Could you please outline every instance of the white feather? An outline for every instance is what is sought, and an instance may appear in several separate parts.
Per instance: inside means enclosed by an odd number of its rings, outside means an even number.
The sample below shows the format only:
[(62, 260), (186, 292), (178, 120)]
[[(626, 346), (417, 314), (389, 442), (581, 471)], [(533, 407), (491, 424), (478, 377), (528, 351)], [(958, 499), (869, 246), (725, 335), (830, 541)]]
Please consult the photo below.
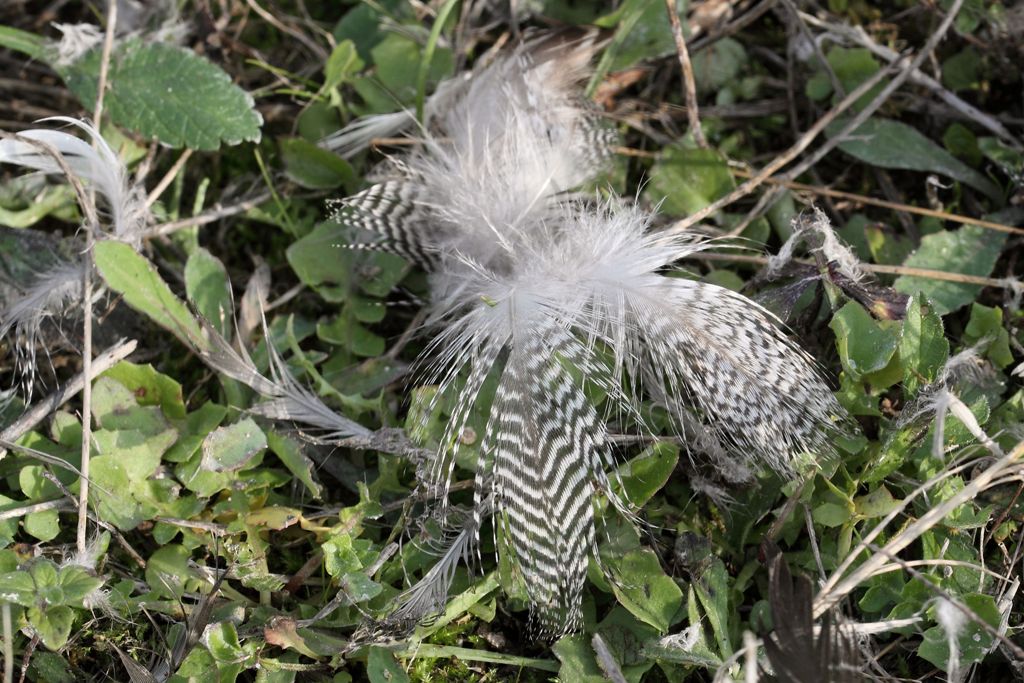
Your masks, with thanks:
[[(48, 129), (32, 129), (20, 132), (19, 137), (44, 143), (60, 154), (71, 171), (85, 188), (94, 190), (103, 198), (110, 215), (111, 236), (138, 246), (141, 239), (140, 228), (144, 222), (145, 212), (140, 190), (130, 187), (125, 166), (117, 155), (96, 129), (88, 123), (67, 117), (58, 116), (41, 120), (64, 123), (76, 127), (87, 134), (92, 143), (64, 131)], [(0, 139), (0, 163), (8, 163), (48, 174), (62, 174), (63, 170), (50, 154), (37, 146), (14, 138)]]

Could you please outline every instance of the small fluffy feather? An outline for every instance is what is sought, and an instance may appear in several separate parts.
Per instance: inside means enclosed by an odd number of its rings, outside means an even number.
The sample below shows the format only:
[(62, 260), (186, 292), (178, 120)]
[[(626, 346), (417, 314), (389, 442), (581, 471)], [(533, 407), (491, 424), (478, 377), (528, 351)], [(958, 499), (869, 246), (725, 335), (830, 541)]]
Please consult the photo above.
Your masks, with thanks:
[[(576, 108), (584, 104), (577, 92), (577, 86), (589, 73), (589, 64), (599, 44), (595, 31), (570, 38), (568, 31), (535, 35), (513, 49), (471, 72), (464, 73), (442, 81), (424, 103), (424, 132), (436, 138), (466, 129), (467, 123), (478, 130), (496, 121), (500, 127), (508, 117), (508, 101), (527, 102), (537, 110), (551, 104), (560, 109), (567, 103)], [(416, 114), (407, 108), (397, 112), (361, 117), (321, 141), (320, 145), (346, 158), (351, 158), (368, 147), (373, 139), (399, 136), (417, 127)]]
[[(96, 129), (88, 123), (68, 117), (59, 116), (40, 120), (43, 122), (57, 122), (74, 126), (87, 134), (91, 143), (64, 131), (48, 129), (31, 129), (17, 133), (20, 137), (45, 143), (61, 154), (71, 171), (86, 188), (95, 190), (105, 201), (113, 228), (109, 235), (138, 247), (141, 240), (140, 228), (144, 220), (145, 212), (140, 191), (130, 186), (127, 180), (127, 170), (117, 155)], [(0, 139), (0, 163), (8, 163), (48, 174), (62, 174), (63, 170), (50, 154), (36, 146), (13, 138)]]

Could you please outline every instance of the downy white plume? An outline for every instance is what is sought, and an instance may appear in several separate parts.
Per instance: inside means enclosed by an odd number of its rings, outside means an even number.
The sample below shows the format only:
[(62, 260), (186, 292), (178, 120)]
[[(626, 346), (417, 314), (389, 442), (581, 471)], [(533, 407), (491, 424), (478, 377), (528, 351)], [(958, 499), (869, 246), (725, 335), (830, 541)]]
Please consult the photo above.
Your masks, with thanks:
[[(665, 274), (665, 269), (709, 245), (695, 236), (652, 233), (649, 217), (633, 205), (612, 200), (596, 204), (568, 193), (594, 178), (608, 154), (610, 136), (601, 132), (575, 88), (587, 71), (570, 56), (566, 66), (554, 50), (541, 61), (523, 47), (467, 84), (467, 93), (444, 116), (422, 147), (394, 163), (395, 177), (342, 202), (337, 220), (377, 236), (368, 246), (394, 251), (424, 266), (431, 274), (431, 323), (437, 331), (424, 356), (425, 379), (440, 386), (438, 396), (454, 396), (452, 413), (428, 483), (446, 492), (470, 413), (490, 407), (476, 470), (474, 513), (438, 566), (406, 594), (399, 621), (429, 616), (447, 590), (453, 562), (463, 555), (493, 507), (499, 552), (507, 554), (522, 577), (541, 636), (555, 636), (581, 627), (581, 603), (588, 562), (596, 547), (594, 495), (603, 491), (620, 510), (626, 505), (610, 492), (607, 470), (613, 465), (606, 420), (622, 415), (649, 431), (641, 416), (641, 399), (654, 396), (680, 424), (694, 413), (737, 458), (790, 474), (802, 452), (828, 452), (827, 434), (843, 413), (808, 356), (784, 335), (772, 314), (731, 290)], [(588, 385), (599, 387), (608, 398), (601, 410), (589, 399)]]
[[(101, 225), (97, 237), (123, 240), (137, 248), (141, 243), (141, 229), (146, 217), (141, 191), (129, 186), (126, 167), (96, 129), (87, 123), (67, 117), (52, 117), (43, 120), (69, 124), (85, 132), (92, 143), (65, 131), (46, 129), (33, 129), (20, 132), (19, 137), (44, 143), (61, 156), (69, 169), (85, 189), (95, 191), (102, 200), (109, 222)], [(74, 249), (70, 249), (54, 250), (48, 264), (10, 284), (18, 291), (19, 296), (0, 302), (0, 338), (14, 331), (18, 368), (27, 398), (30, 398), (36, 372), (36, 343), (44, 320), (61, 316), (71, 304), (80, 301), (84, 262)], [(47, 174), (63, 174), (63, 170), (51, 154), (30, 142), (13, 138), (2, 138), (0, 142), (0, 161)]]
[(822, 254), (826, 261), (835, 264), (838, 271), (854, 282), (859, 282), (865, 277), (859, 260), (850, 248), (836, 234), (828, 218), (820, 208), (814, 206), (813, 217), (801, 216), (793, 219), (793, 233), (775, 256), (770, 257), (767, 266), (767, 275), (774, 276), (793, 259), (796, 246), (813, 238), (817, 243), (811, 250)]
[[(545, 33), (533, 37), (482, 67), (442, 81), (424, 103), (423, 129), (437, 138), (462, 130), (465, 123), (472, 122), (477, 128), (495, 122), (500, 126), (509, 117), (508, 94), (530, 103), (538, 112), (548, 105), (562, 107), (568, 104), (574, 108), (585, 106), (577, 90), (578, 83), (589, 74), (589, 64), (598, 46), (598, 34), (592, 31), (577, 36), (568, 30)], [(417, 127), (415, 112), (408, 108), (397, 112), (361, 117), (321, 141), (320, 145), (345, 158), (351, 158), (368, 147), (373, 139), (395, 137)]]
[[(59, 116), (40, 120), (43, 122), (60, 122), (76, 127), (88, 135), (90, 142), (64, 131), (48, 129), (32, 129), (19, 132), (19, 137), (35, 140), (50, 146), (60, 154), (72, 172), (85, 188), (95, 190), (104, 200), (112, 229), (105, 232), (110, 236), (138, 247), (141, 242), (141, 228), (146, 215), (141, 191), (129, 186), (126, 167), (96, 128), (88, 123), (68, 117)], [(48, 174), (63, 174), (63, 170), (49, 153), (30, 143), (11, 138), (0, 139), (0, 163), (8, 163)]]

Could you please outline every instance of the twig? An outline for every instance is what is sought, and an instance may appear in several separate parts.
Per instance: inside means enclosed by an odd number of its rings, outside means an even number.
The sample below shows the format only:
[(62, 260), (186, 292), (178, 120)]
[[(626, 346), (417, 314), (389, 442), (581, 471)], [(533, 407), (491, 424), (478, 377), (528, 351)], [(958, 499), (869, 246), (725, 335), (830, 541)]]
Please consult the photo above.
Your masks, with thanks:
[(153, 227), (144, 232), (144, 237), (149, 239), (170, 234), (184, 228), (204, 225), (245, 212), (261, 204), (271, 198), (271, 192), (264, 191), (256, 196), (233, 205), (219, 207), (210, 211), (191, 217), (168, 222)]
[(697, 146), (705, 149), (709, 147), (708, 143), (703, 133), (699, 117), (696, 88), (692, 65), (679, 18), (676, 0), (665, 0), (666, 7), (669, 17), (672, 29), (681, 70), (689, 124)]
[[(997, 119), (966, 102), (947, 89), (942, 84), (919, 69), (914, 69), (910, 75), (911, 82), (928, 89), (949, 106), (971, 120), (986, 128), (1009, 144), (1018, 151), (1024, 149), (1019, 140), (1004, 127)], [(831, 33), (845, 37), (864, 47), (874, 54), (891, 63), (899, 59), (898, 53), (873, 41), (862, 28), (827, 22), (801, 11), (798, 16), (806, 22)]]
[[(669, 234), (686, 230), (718, 210), (747, 195), (804, 151), (822, 131), (844, 111), (855, 103), (891, 72), (897, 62), (892, 62), (886, 70), (880, 70), (843, 99), (840, 103), (822, 117), (787, 151), (734, 191), (694, 214), (678, 222), (668, 230)], [(905, 67), (900, 67), (899, 72), (868, 105), (849, 121), (838, 134), (827, 141), (807, 159), (782, 177), (792, 180), (815, 164), (836, 146), (842, 142), (848, 134), (857, 128), (888, 99), (891, 94), (906, 81), (912, 71), (921, 65), (949, 29), (964, 0), (955, 0), (939, 28), (929, 39), (917, 56)]]
[(2, 625), (4, 668), (3, 679), (4, 683), (13, 683), (14, 665), (13, 629), (10, 603), (3, 601), (0, 605), (0, 614), (2, 614)]
[[(87, 549), (88, 504), (89, 486), (91, 434), (91, 380), (83, 383), (81, 470), (77, 532), (77, 548), (79, 553), (85, 553)], [(83, 375), (91, 378), (92, 348), (92, 256), (98, 222), (86, 222), (86, 247), (84, 258), (82, 299), (83, 303)], [(94, 115), (94, 120), (97, 127), (101, 126), (101, 120), (117, 17), (117, 0), (109, 0), (106, 31), (101, 58)]]
[(858, 87), (832, 109), (820, 118), (793, 146), (784, 152), (750, 179), (725, 196), (686, 218), (679, 221), (666, 230), (666, 234), (673, 234), (684, 231), (726, 206), (746, 196), (803, 152), (830, 123), (854, 104), (864, 95), (891, 73), (891, 69), (881, 69)]
[[(0, 432), (0, 441), (7, 442), (16, 441), (64, 403), (83, 389), (86, 383), (84, 371), (74, 377), (64, 385), (21, 415), (16, 421)], [(92, 362), (89, 382), (132, 353), (138, 344), (134, 339), (121, 342), (105, 351)], [(0, 460), (6, 455), (7, 450), (0, 448)]]
[(49, 510), (69, 510), (75, 508), (63, 497), (58, 499), (36, 503), (14, 509), (4, 511), (0, 512), (0, 521), (5, 521), (11, 519), (17, 519), (29, 514)]
[[(780, 178), (767, 178), (764, 183), (837, 199), (844, 199), (866, 205), (914, 214), (967, 225), (973, 225), (983, 228), (1007, 233), (1024, 235), (1024, 229), (995, 222), (932, 209), (879, 199), (864, 195), (813, 185), (806, 184)], [(740, 177), (749, 178), (752, 174), (748, 171), (732, 167), (732, 173)]]
[(787, 180), (793, 180), (816, 164), (864, 123), (924, 62), (947, 33), (965, 0), (956, 0), (949, 9), (942, 23), (907, 67), (901, 69), (897, 76), (892, 79), (872, 101), (845, 124), (839, 133), (833, 136), (807, 158), (781, 176)]
[(904, 549), (937, 524), (960, 505), (975, 499), (977, 495), (1010, 469), (1019, 466), (1018, 460), (1024, 455), (1024, 441), (1020, 441), (1012, 451), (1000, 458), (949, 498), (938, 505), (929, 508), (922, 516), (895, 535), (884, 547), (881, 552), (875, 552), (867, 557), (856, 569), (844, 577), (844, 573), (856, 558), (906, 506), (918, 493), (935, 484), (943, 475), (932, 479), (906, 498), (902, 504), (883, 519), (844, 560), (821, 589), (815, 599), (813, 612), (816, 619), (832, 607)]
[(148, 195), (144, 203), (144, 207), (147, 211), (157, 201), (162, 194), (173, 181), (193, 153), (192, 149), (187, 148), (179, 157), (172, 167), (168, 171)]
[[(1009, 278), (992, 278), (916, 267), (896, 265), (861, 263), (859, 267), (865, 271), (880, 274), (902, 275), (988, 287), (1012, 289), (1016, 280)], [(692, 257), (699, 260), (721, 261), (765, 265), (769, 262), (768, 257), (748, 254), (731, 254), (716, 252), (701, 252)], [(814, 261), (805, 259), (793, 259), (792, 262), (807, 265), (816, 265)]]

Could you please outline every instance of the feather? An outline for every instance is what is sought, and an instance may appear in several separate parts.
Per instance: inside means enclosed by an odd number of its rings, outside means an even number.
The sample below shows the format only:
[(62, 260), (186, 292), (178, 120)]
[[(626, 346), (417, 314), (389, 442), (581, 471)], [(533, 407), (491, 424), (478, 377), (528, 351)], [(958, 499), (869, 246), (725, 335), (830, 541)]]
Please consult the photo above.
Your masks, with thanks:
[(199, 318), (204, 330), (207, 343), (197, 349), (204, 362), (214, 370), (248, 386), (267, 400), (250, 408), (251, 412), (275, 420), (289, 420), (325, 430), (328, 438), (341, 438), (371, 435), (370, 430), (330, 409), (313, 393), (294, 379), (278, 352), (271, 342), (269, 335), (265, 335), (271, 368), (271, 379), (261, 374), (244, 348), (237, 350), (205, 319)]
[[(20, 132), (19, 137), (44, 143), (59, 152), (72, 172), (86, 188), (95, 190), (105, 201), (113, 228), (110, 235), (115, 238), (138, 246), (141, 240), (140, 230), (146, 214), (140, 191), (128, 185), (126, 168), (117, 155), (96, 129), (88, 123), (67, 117), (59, 116), (42, 119), (43, 122), (54, 121), (74, 126), (86, 133), (92, 144), (76, 136), (62, 131), (46, 129), (33, 129)], [(49, 153), (30, 143), (16, 138), (0, 138), (0, 163), (8, 163), (48, 174), (61, 174), (63, 170)]]
[[(404, 255), (430, 271), (429, 327), (436, 331), (420, 364), (424, 381), (438, 385), (436, 402), (451, 396), (451, 415), (427, 477), (445, 502), (470, 414), (485, 410), (488, 416), (475, 475), (474, 534), (492, 502), (498, 551), (511, 559), (528, 594), (537, 635), (547, 638), (578, 630), (587, 566), (596, 549), (594, 494), (611, 490), (606, 472), (613, 465), (605, 426), (612, 415), (625, 415), (647, 432), (641, 403), (649, 396), (661, 401), (681, 428), (691, 414), (736, 463), (766, 465), (787, 475), (804, 453), (828, 454), (828, 437), (844, 415), (809, 356), (787, 337), (769, 311), (727, 289), (666, 274), (677, 261), (699, 253), (712, 243), (695, 236), (653, 232), (650, 216), (625, 201), (590, 202), (574, 192), (598, 173), (611, 145), (577, 92), (589, 59), (538, 38), (487, 66), (465, 82), (465, 93), (438, 119), (421, 147), (390, 163), (393, 177), (341, 203), (338, 220), (371, 236), (368, 245)], [(426, 575), (414, 595), (431, 595), (403, 614), (417, 614), (446, 589), (449, 571)], [(607, 397), (602, 414), (591, 401), (588, 386), (599, 387)], [(626, 511), (626, 502), (608, 493), (615, 508)]]
[[(538, 110), (551, 102), (562, 102), (575, 97), (576, 86), (589, 74), (589, 63), (601, 43), (597, 31), (563, 30), (539, 34), (527, 39), (513, 50), (472, 71), (442, 81), (424, 103), (424, 130), (439, 137), (461, 129), (458, 112), (478, 125), (488, 119), (503, 125), (506, 113), (500, 105), (508, 100), (500, 91), (510, 87), (517, 91), (512, 94), (522, 101), (531, 101)], [(396, 112), (365, 116), (356, 119), (340, 130), (321, 139), (320, 146), (348, 159), (369, 147), (373, 139), (398, 137), (417, 127), (418, 123), (413, 110), (403, 109)]]

